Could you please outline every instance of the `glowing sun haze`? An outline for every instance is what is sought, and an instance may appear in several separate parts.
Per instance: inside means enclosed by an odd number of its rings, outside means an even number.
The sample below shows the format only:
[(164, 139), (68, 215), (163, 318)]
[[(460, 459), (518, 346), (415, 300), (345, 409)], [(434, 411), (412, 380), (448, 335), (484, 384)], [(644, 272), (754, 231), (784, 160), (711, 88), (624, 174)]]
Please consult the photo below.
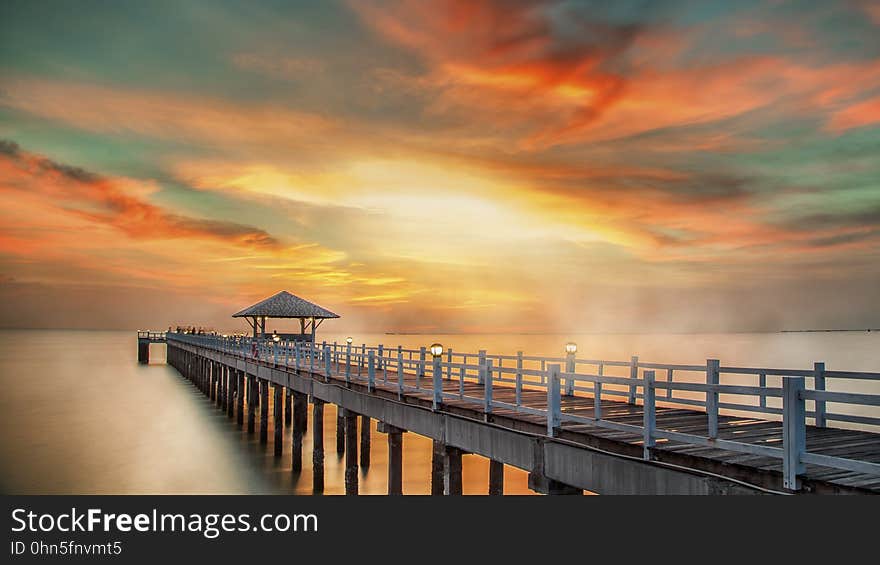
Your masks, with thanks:
[(229, 314), (283, 288), (343, 315), (332, 327), (340, 331), (692, 331), (880, 327), (880, 11), (873, 1), (787, 2), (367, 1), (343, 2), (2, 2), (0, 22), (0, 326), (128, 328), (194, 324), (244, 330)]

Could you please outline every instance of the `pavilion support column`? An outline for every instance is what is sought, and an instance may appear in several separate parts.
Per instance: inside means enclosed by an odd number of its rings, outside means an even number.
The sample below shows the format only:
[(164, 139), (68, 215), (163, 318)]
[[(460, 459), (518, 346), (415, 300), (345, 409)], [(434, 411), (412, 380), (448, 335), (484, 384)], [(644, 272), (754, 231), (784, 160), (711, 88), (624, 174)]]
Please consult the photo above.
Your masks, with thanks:
[(346, 495), (358, 495), (358, 458), (357, 427), (358, 414), (357, 414), (345, 408), (344, 413), (345, 441), (345, 491)]
[(268, 444), (268, 424), (269, 414), (268, 381), (262, 379), (260, 382), (260, 444)]
[(323, 433), (324, 401), (313, 397), (313, 420), (312, 424), (313, 434), (313, 456), (312, 460), (313, 474), (313, 494), (321, 494), (324, 490), (324, 454)]
[(490, 460), (489, 471), (489, 482), (488, 495), (503, 495), (504, 477), (504, 466), (502, 462), (494, 460)]
[(431, 495), (443, 495), (444, 491), (444, 468), (445, 444), (438, 440), (433, 440), (432, 452), (431, 481)]
[(462, 495), (462, 451), (457, 448), (446, 446), (444, 454), (444, 490), (446, 495)]
[(248, 418), (247, 429), (248, 434), (255, 434), (256, 395), (256, 378), (249, 375), (247, 379)]
[(274, 390), (273, 408), (274, 414), (274, 453), (275, 457), (280, 457), (282, 454), (282, 438), (283, 426), (282, 421), (283, 417), (282, 415), (284, 388), (277, 384), (273, 386)]
[(244, 376), (243, 371), (233, 370), (237, 378), (236, 387), (237, 418), (237, 423), (239, 427), (243, 427), (244, 417)]
[(366, 415), (362, 415), (361, 420), (360, 455), (360, 466), (363, 468), (368, 468), (370, 464), (371, 432), (371, 418)]
[(344, 413), (344, 409), (337, 405), (336, 410), (337, 414), (336, 421), (336, 450), (338, 455), (343, 455), (345, 448), (345, 436)]
[(293, 426), (292, 435), (292, 472), (300, 472), (302, 468), (303, 437), (306, 430), (308, 403), (308, 398), (306, 394), (294, 391), (292, 391), (293, 399), (293, 409), (292, 422)]
[(292, 390), (288, 388), (285, 390), (284, 413), (284, 422), (285, 426), (290, 426), (292, 421), (292, 408), (291, 404), (292, 394)]

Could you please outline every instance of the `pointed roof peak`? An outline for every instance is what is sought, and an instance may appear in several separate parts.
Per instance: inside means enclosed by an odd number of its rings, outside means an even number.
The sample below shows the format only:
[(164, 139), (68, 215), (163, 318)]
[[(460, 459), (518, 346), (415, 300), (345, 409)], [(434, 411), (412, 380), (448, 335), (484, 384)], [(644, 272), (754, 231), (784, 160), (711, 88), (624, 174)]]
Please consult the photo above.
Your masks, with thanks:
[(247, 317), (290, 318), (316, 318), (320, 319), (333, 318), (340, 318), (337, 314), (284, 290), (234, 314), (233, 317)]

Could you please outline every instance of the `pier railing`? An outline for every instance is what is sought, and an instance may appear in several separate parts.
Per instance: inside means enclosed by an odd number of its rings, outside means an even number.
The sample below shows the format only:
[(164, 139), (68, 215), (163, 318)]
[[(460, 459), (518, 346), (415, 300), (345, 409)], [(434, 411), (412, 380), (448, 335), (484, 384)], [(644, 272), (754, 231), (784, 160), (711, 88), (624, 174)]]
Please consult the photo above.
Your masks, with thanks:
[[(547, 436), (557, 436), (564, 423), (587, 424), (634, 434), (641, 437), (644, 459), (652, 458), (651, 448), (668, 441), (782, 459), (784, 487), (797, 490), (799, 476), (809, 464), (880, 476), (880, 464), (808, 451), (806, 443), (807, 418), (817, 427), (827, 427), (830, 421), (880, 427), (880, 395), (844, 391), (858, 381), (880, 382), (880, 373), (825, 370), (824, 362), (802, 370), (722, 366), (719, 360), (709, 359), (703, 366), (643, 362), (635, 355), (628, 361), (577, 358), (573, 353), (560, 357), (491, 354), (487, 352), (465, 353), (447, 349), (435, 357), (424, 347), (417, 349), (394, 347), (258, 339), (235, 336), (198, 335), (170, 333), (167, 338), (216, 350), (247, 359), (367, 384), (369, 391), (379, 386), (396, 388), (398, 395), (421, 393), (430, 396), (434, 410), (441, 409), (445, 398), (478, 404), (487, 415), (500, 408), (535, 415), (547, 421)], [(723, 412), (781, 421), (782, 442), (750, 442), (743, 438), (719, 436), (719, 416)], [(707, 427), (704, 434), (689, 433), (657, 427), (657, 410), (685, 407), (707, 412)], [(643, 405), (641, 423), (625, 423), (603, 419), (603, 399)], [(590, 413), (562, 410), (562, 398), (567, 396), (593, 397)], [(513, 403), (493, 398), (493, 388), (498, 384), (511, 385), (515, 392)], [(840, 391), (825, 390), (829, 382)]]

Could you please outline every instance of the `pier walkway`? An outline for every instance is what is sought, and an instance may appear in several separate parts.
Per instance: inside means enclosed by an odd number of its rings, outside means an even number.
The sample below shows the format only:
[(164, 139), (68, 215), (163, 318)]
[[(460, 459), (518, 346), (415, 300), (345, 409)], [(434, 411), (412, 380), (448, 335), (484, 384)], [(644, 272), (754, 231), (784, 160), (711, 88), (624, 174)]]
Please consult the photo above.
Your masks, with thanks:
[[(281, 455), (280, 424), (293, 413), (294, 469), (301, 465), (301, 442), (309, 400), (313, 405), (314, 426), (323, 426), (323, 404), (329, 402), (341, 408), (337, 422), (337, 450), (346, 452), (346, 490), (357, 492), (357, 418), (378, 420), (389, 436), (389, 494), (399, 491), (402, 434), (409, 431), (432, 438), (436, 444), (432, 480), (435, 492), (460, 493), (462, 453), (475, 453), (490, 459), (489, 491), (498, 492), (504, 464), (528, 471), (530, 488), (547, 493), (686, 494), (773, 492), (798, 493), (880, 493), (880, 394), (880, 374), (827, 370), (821, 362), (806, 370), (730, 367), (710, 358), (705, 365), (681, 365), (579, 358), (572, 352), (562, 358), (474, 353), (395, 347), (279, 341), (168, 333), (168, 362), (199, 386), (243, 425), (246, 413), (251, 432), (259, 410), (261, 440), (266, 441), (270, 386), (274, 393), (276, 455)], [(318, 492), (323, 484), (323, 441), (313, 454)], [(361, 461), (370, 454), (361, 437)]]

